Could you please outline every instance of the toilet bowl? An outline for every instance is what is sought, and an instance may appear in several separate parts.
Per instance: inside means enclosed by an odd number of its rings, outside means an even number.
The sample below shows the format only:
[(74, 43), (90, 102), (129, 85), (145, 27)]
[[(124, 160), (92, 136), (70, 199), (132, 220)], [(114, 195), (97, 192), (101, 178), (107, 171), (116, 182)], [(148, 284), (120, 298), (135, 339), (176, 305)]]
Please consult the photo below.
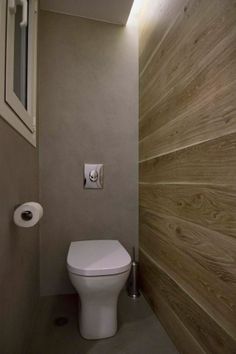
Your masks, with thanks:
[(128, 253), (118, 240), (91, 240), (87, 241), (83, 241), (71, 242), (67, 258), (67, 268), (71, 282), (79, 295), (80, 300), (79, 319), (79, 326), (81, 335), (87, 339), (99, 339), (113, 336), (117, 330), (117, 308), (118, 296), (128, 277), (131, 265), (131, 259)]

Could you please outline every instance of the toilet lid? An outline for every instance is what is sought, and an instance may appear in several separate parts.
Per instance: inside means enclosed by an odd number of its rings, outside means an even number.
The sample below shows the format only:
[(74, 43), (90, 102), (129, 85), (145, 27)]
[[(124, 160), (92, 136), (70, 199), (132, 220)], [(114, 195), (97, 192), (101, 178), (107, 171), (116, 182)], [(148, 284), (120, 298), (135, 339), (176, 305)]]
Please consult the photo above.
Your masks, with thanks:
[(84, 241), (71, 242), (67, 258), (67, 267), (70, 272), (80, 275), (85, 276), (92, 276), (109, 275), (121, 273), (126, 271), (130, 269), (131, 260), (130, 256), (126, 250), (119, 241), (115, 240), (90, 240)]

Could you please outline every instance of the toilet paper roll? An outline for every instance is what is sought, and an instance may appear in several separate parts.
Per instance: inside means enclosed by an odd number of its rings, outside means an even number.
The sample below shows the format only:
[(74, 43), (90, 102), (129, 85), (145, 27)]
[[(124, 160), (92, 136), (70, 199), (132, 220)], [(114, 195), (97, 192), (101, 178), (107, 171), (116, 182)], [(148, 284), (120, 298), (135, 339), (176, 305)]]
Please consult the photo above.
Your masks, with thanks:
[(15, 209), (13, 218), (15, 224), (21, 227), (31, 227), (38, 223), (38, 222), (41, 218), (43, 215), (43, 209), (41, 205), (39, 203), (35, 202), (26, 202)]

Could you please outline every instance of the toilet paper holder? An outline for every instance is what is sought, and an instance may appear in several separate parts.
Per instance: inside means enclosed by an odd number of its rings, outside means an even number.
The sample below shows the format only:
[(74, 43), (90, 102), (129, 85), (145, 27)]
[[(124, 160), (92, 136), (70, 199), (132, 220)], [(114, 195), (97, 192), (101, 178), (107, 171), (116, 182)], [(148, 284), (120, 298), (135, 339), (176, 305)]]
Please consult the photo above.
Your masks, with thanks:
[[(21, 213), (21, 216), (24, 221), (28, 221), (32, 219), (33, 217), (33, 215), (31, 211), (25, 211)], [(17, 204), (14, 209), (14, 211), (18, 208), (21, 204)]]
[(37, 224), (43, 215), (43, 209), (41, 205), (37, 202), (24, 202), (26, 203), (16, 205), (14, 209), (13, 219), (15, 224), (18, 226), (23, 227), (27, 227), (25, 228), (31, 227)]
[(24, 221), (30, 221), (33, 217), (33, 215), (31, 211), (25, 211), (21, 213), (21, 216)]

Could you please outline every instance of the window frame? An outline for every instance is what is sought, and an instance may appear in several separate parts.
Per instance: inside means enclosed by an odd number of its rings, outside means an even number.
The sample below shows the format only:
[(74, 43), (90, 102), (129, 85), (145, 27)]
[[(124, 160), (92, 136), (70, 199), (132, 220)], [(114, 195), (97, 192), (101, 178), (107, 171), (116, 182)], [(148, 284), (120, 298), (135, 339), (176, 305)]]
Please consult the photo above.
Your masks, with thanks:
[[(36, 147), (36, 95), (37, 63), (37, 33), (38, 11), (38, 0), (29, 0), (28, 13), (29, 28), (28, 33), (28, 50), (27, 73), (27, 111), (13, 91), (14, 45), (13, 36), (14, 38), (13, 27), (9, 28), (9, 21), (6, 20), (9, 17), (8, 0), (2, 0), (0, 3), (0, 80), (0, 116), (5, 120), (27, 140), (34, 146)], [(13, 18), (11, 20), (12, 23)]]

